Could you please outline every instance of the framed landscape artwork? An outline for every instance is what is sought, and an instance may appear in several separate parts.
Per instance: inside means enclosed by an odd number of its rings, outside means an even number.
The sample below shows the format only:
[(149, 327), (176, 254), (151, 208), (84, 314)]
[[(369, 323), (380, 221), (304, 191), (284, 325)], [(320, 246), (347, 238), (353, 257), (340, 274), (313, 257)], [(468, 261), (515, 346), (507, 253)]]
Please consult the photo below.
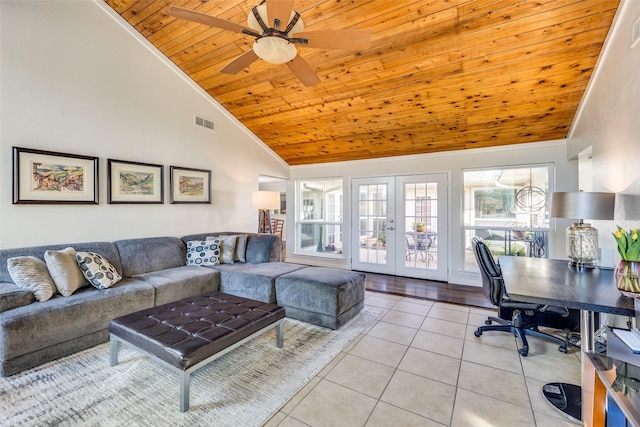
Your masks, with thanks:
[(164, 170), (163, 165), (151, 164), (108, 159), (108, 203), (112, 204), (127, 203), (135, 203), (160, 204), (164, 203)]
[(17, 147), (13, 147), (13, 204), (98, 204), (98, 169), (99, 165), (97, 157), (71, 154)]
[(202, 203), (211, 204), (211, 170), (194, 169), (170, 166), (170, 195), (172, 204), (179, 203)]

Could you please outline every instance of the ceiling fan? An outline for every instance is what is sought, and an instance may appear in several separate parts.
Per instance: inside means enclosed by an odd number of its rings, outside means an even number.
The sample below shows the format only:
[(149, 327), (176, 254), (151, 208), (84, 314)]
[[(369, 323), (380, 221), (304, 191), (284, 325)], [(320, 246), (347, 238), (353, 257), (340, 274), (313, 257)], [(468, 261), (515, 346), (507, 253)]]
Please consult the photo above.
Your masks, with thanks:
[(219, 71), (234, 75), (260, 58), (272, 64), (285, 64), (304, 85), (309, 86), (319, 83), (320, 79), (312, 68), (297, 52), (295, 44), (320, 49), (360, 50), (367, 49), (371, 43), (371, 33), (366, 30), (332, 30), (304, 31), (304, 25), (299, 13), (293, 10), (293, 0), (264, 0), (257, 6), (253, 7), (247, 18), (248, 27), (207, 14), (171, 5), (168, 12), (171, 16), (256, 37), (252, 49), (238, 56)]

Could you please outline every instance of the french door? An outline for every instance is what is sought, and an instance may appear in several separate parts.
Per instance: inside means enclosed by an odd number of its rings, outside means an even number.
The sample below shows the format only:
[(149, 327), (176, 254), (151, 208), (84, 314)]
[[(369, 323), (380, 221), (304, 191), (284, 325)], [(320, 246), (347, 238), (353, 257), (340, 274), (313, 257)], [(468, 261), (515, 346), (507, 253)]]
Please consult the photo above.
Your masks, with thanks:
[(384, 274), (447, 281), (447, 248), (448, 244), (447, 231), (447, 174), (429, 174), (421, 175), (386, 177), (360, 178), (352, 180), (352, 228), (354, 237), (352, 243), (352, 269)]

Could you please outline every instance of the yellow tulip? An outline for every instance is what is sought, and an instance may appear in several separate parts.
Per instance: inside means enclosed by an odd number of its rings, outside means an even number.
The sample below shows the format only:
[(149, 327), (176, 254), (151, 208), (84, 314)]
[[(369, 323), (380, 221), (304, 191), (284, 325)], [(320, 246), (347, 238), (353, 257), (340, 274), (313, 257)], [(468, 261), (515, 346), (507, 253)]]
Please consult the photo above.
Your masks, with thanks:
[(622, 238), (622, 233), (618, 230), (614, 232), (616, 238), (618, 239)]
[(635, 231), (632, 236), (632, 240), (636, 241), (638, 238), (638, 233), (639, 232)]

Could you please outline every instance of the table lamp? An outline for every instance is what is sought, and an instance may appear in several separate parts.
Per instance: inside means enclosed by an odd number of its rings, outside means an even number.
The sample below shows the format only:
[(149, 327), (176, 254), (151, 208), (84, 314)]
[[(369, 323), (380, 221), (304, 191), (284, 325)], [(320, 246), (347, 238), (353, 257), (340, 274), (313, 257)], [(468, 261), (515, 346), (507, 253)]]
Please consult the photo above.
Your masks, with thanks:
[(588, 223), (584, 223), (584, 219), (601, 220), (614, 220), (615, 193), (595, 192), (553, 192), (551, 198), (551, 217), (560, 218), (577, 219), (578, 221), (566, 229), (566, 242), (567, 256), (570, 260), (569, 265), (580, 269), (587, 268), (594, 268), (598, 255), (598, 231)]
[(251, 202), (251, 208), (259, 210), (259, 218), (258, 233), (266, 233), (273, 234), (272, 232), (270, 216), (270, 210), (279, 209), (280, 207), (280, 193), (271, 191), (256, 191), (252, 193)]

